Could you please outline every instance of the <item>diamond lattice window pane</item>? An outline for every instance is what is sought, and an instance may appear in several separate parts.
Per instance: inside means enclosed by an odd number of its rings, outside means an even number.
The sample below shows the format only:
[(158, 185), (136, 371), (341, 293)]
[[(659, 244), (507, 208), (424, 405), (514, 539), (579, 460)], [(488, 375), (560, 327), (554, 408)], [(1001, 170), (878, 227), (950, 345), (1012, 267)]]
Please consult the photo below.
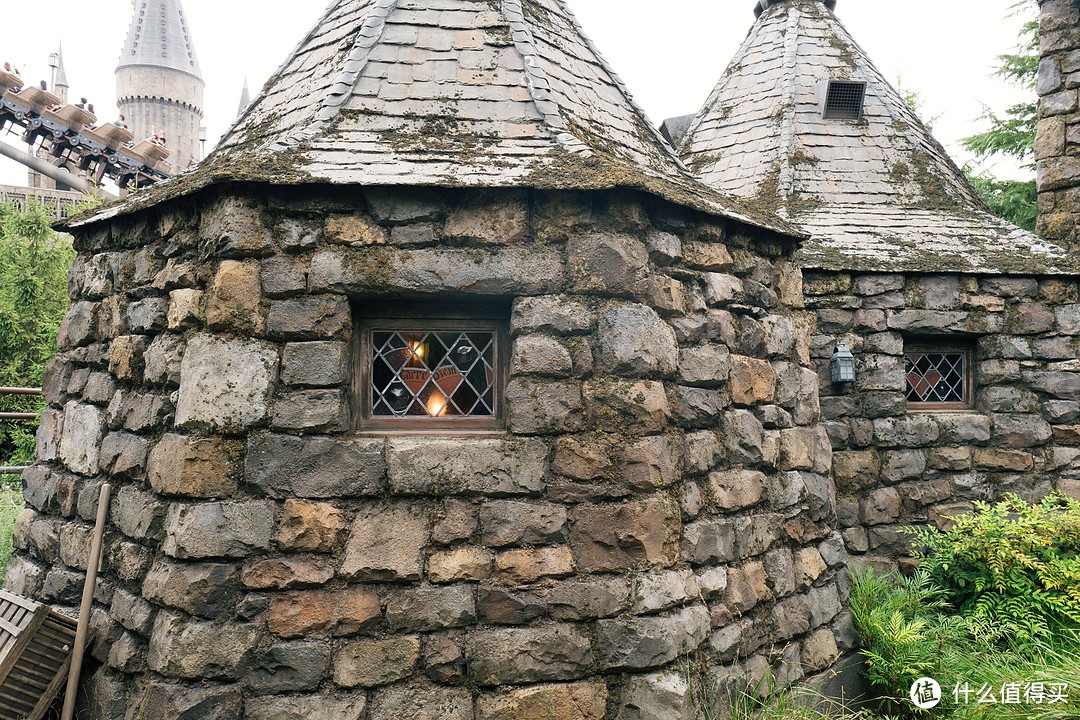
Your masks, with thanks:
[(967, 365), (967, 354), (963, 352), (918, 352), (906, 354), (907, 389), (906, 393), (908, 402), (915, 403), (963, 403), (967, 400), (965, 396)]
[(496, 333), (492, 331), (371, 331), (371, 350), (370, 381), (372, 417), (494, 417), (495, 350)]

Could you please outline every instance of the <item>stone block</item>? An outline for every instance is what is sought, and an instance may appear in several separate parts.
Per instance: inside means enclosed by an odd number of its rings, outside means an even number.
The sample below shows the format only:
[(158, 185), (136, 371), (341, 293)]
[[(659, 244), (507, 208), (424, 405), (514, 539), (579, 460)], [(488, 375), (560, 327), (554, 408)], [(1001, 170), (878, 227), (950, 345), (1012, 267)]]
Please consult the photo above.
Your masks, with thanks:
[(287, 551), (330, 552), (336, 547), (338, 540), (347, 525), (343, 512), (328, 503), (293, 500), (285, 501), (275, 541), (280, 548)]
[(348, 413), (343, 389), (338, 388), (331, 389), (319, 389), (299, 390), (281, 393), (274, 405), (271, 423), (272, 429), (303, 433), (324, 432), (340, 430), (344, 428)]
[(705, 298), (708, 306), (718, 306), (741, 301), (744, 297), (744, 288), (742, 280), (730, 274), (711, 272), (703, 273)]
[(286, 385), (308, 387), (325, 387), (339, 385), (344, 382), (347, 350), (346, 343), (331, 341), (315, 341), (299, 343), (287, 343), (283, 349), (281, 379)]
[(775, 398), (776, 386), (776, 374), (771, 364), (764, 360), (740, 355), (731, 356), (730, 385), (732, 400), (735, 404), (744, 405), (754, 405), (771, 402)]
[(204, 244), (213, 248), (220, 257), (232, 258), (265, 256), (273, 253), (273, 244), (269, 231), (263, 223), (261, 202), (251, 198), (232, 196), (221, 199), (203, 211), (199, 236)]
[(127, 485), (120, 488), (113, 496), (110, 507), (110, 517), (113, 523), (126, 535), (136, 540), (147, 541), (160, 540), (164, 529), (166, 512), (166, 506), (153, 495), (142, 491), (131, 485)]
[(286, 298), (302, 294), (306, 291), (306, 276), (301, 265), (291, 258), (279, 255), (262, 260), (260, 270), (262, 289), (266, 296), (275, 299)]
[(678, 352), (678, 376), (679, 382), (686, 385), (704, 387), (718, 387), (726, 381), (731, 367), (730, 352), (726, 345), (710, 343), (696, 346), (680, 348)]
[(607, 577), (601, 576), (564, 581), (554, 585), (543, 595), (550, 616), (555, 619), (568, 621), (587, 620), (619, 614), (629, 606), (630, 582), (624, 577)]
[(993, 416), (991, 439), (994, 445), (998, 447), (1015, 448), (1024, 448), (1037, 446), (1046, 443), (1052, 436), (1052, 430), (1049, 424), (1040, 417), (1033, 415), (999, 413)]
[(58, 331), (58, 345), (61, 350), (66, 350), (90, 344), (96, 339), (96, 330), (98, 323), (99, 304), (85, 301), (77, 301), (70, 305)]
[(124, 432), (115, 432), (107, 434), (102, 441), (99, 456), (100, 467), (113, 478), (124, 479), (135, 479), (142, 475), (145, 468), (149, 441), (139, 436)]
[(390, 226), (411, 224), (417, 222), (441, 219), (447, 211), (446, 203), (438, 191), (425, 188), (394, 188), (372, 187), (364, 191), (367, 201), (368, 211), (373, 219), (380, 224)]
[(476, 604), (473, 587), (469, 585), (456, 585), (451, 587), (420, 588), (401, 590), (391, 594), (387, 603), (385, 614), (387, 628), (392, 632), (416, 633), (449, 629), (473, 624), (476, 619)]
[(223, 260), (209, 285), (206, 302), (206, 323), (212, 330), (232, 331), (244, 334), (252, 334), (260, 330), (263, 321), (260, 316), (259, 307), (261, 296), (261, 270), (259, 262), (254, 260), (241, 261), (231, 260)]
[(377, 626), (382, 620), (379, 598), (373, 589), (360, 586), (353, 586), (340, 591), (324, 590), (300, 590), (276, 594), (271, 599), (267, 613), (267, 626), (270, 632), (284, 638), (304, 637), (314, 634), (330, 632), (336, 635), (349, 635)]
[(514, 689), (499, 694), (481, 694), (476, 705), (476, 720), (602, 720), (606, 706), (608, 688), (601, 682), (583, 682), (570, 684), (550, 684)]
[(117, 588), (113, 595), (110, 608), (110, 616), (125, 628), (140, 635), (148, 636), (152, 629), (152, 623), (157, 609), (144, 599), (121, 588)]
[(634, 614), (645, 614), (667, 609), (694, 600), (699, 600), (701, 595), (696, 577), (690, 570), (664, 570), (651, 572), (634, 578), (632, 587), (630, 612)]
[(251, 695), (266, 695), (315, 690), (329, 673), (331, 658), (330, 648), (325, 642), (313, 641), (290, 641), (276, 643), (265, 650), (259, 655), (252, 670), (244, 676), (243, 683)]
[(170, 333), (164, 333), (155, 338), (148, 347), (144, 355), (145, 366), (143, 376), (145, 382), (155, 385), (166, 385), (170, 387), (178, 387), (180, 383), (182, 362), (186, 344), (183, 337)]
[(341, 438), (321, 436), (300, 437), (289, 435), (258, 433), (248, 437), (245, 465), (245, 481), (257, 484), (269, 497), (334, 498), (365, 496), (379, 494), (385, 487), (386, 464), (383, 453), (385, 442), (382, 438)]
[(591, 418), (595, 419), (601, 429), (608, 432), (625, 432), (629, 430), (643, 434), (653, 433), (662, 430), (672, 413), (663, 384), (655, 381), (643, 380), (634, 381), (610, 378), (587, 381), (584, 385), (584, 397)]
[(653, 497), (629, 503), (606, 506), (582, 504), (571, 510), (572, 524), (570, 546), (577, 566), (583, 572), (602, 572), (623, 570), (640, 564), (653, 567), (670, 565), (675, 559), (678, 530), (678, 507), (659, 498)]
[(975, 469), (980, 470), (1016, 472), (1026, 472), (1032, 470), (1034, 466), (1034, 456), (1029, 452), (991, 448), (975, 448), (974, 453), (974, 461)]
[(552, 471), (561, 476), (578, 480), (593, 480), (609, 476), (613, 471), (614, 465), (609, 454), (609, 444), (605, 436), (589, 435), (572, 435), (559, 438), (555, 450), (552, 466)]
[(360, 509), (353, 523), (339, 574), (347, 580), (388, 582), (403, 581), (412, 582), (420, 579), (423, 566), (423, 550), (429, 542), (429, 523), (426, 511), (414, 503), (395, 502), (366, 506)]
[(124, 335), (114, 338), (109, 346), (109, 371), (121, 381), (138, 384), (142, 381), (145, 362), (144, 357), (148, 342), (147, 336), (139, 335)]
[(159, 560), (154, 563), (143, 582), (142, 591), (143, 597), (155, 603), (184, 611), (190, 614), (212, 619), (219, 617), (230, 608), (239, 590), (239, 568), (234, 564), (189, 563), (178, 564), (167, 560)]
[(681, 558), (694, 565), (711, 565), (733, 561), (735, 557), (735, 530), (733, 521), (728, 519), (706, 519), (687, 524), (683, 532)]
[(467, 635), (466, 646), (468, 677), (471, 682), (481, 686), (574, 680), (591, 675), (594, 662), (591, 642), (583, 628), (568, 624), (556, 624), (538, 627), (476, 630)]
[(735, 550), (737, 558), (745, 558), (760, 555), (769, 549), (779, 538), (781, 533), (780, 524), (780, 516), (771, 514), (736, 517), (734, 521), (735, 527)]
[(774, 634), (775, 640), (782, 642), (807, 632), (810, 628), (810, 616), (809, 601), (805, 595), (795, 595), (778, 603), (771, 612), (771, 619), (775, 629)]
[(474, 720), (473, 698), (469, 690), (464, 688), (447, 688), (410, 683), (408, 684), (379, 688), (372, 693), (368, 720), (398, 720), (404, 718), (411, 720)]
[(148, 475), (151, 487), (155, 493), (197, 498), (230, 497), (236, 492), (239, 469), (231, 458), (226, 442), (220, 437), (200, 437), (165, 434), (149, 454)]
[(334, 568), (325, 559), (306, 556), (289, 555), (284, 557), (259, 560), (245, 566), (241, 575), (244, 586), (253, 589), (286, 589), (325, 585), (334, 575)]
[(436, 543), (447, 544), (460, 540), (470, 540), (478, 527), (478, 513), (476, 505), (468, 501), (453, 499), (446, 499), (441, 510), (437, 515), (432, 530), (432, 538)]
[(244, 501), (209, 502), (196, 504), (174, 503), (170, 505), (166, 522), (166, 534), (163, 550), (169, 556), (182, 559), (193, 558), (228, 557), (241, 558), (264, 552), (269, 549), (275, 524), (276, 505), (270, 501), (252, 500)]
[(569, 377), (573, 371), (573, 362), (569, 351), (556, 339), (541, 335), (524, 335), (514, 339), (511, 357), (510, 371), (513, 376), (531, 374), (559, 377)]
[(522, 378), (515, 378), (507, 384), (505, 398), (511, 431), (516, 434), (553, 434), (578, 431), (583, 426), (584, 410), (581, 387), (579, 383), (560, 381), (535, 381)]
[(106, 429), (102, 411), (95, 406), (69, 401), (64, 408), (63, 430), (59, 447), (59, 457), (71, 471), (91, 476), (99, 472), (100, 445)]
[(245, 717), (251, 720), (362, 720), (366, 706), (366, 699), (364, 695), (356, 697), (336, 694), (332, 695), (307, 694), (296, 696), (255, 697), (246, 700), (244, 707)]
[(759, 471), (743, 470), (726, 470), (710, 472), (708, 476), (708, 494), (709, 500), (725, 511), (735, 511), (758, 504), (764, 498), (767, 482), (766, 476)]
[(154, 621), (147, 661), (151, 670), (167, 677), (192, 679), (207, 678), (238, 679), (245, 668), (251, 664), (263, 636), (262, 626), (258, 624), (236, 623), (221, 624), (209, 621), (192, 621), (181, 613), (162, 610)]
[(648, 275), (648, 251), (643, 243), (629, 235), (575, 235), (567, 242), (567, 260), (574, 288), (584, 292), (596, 292), (621, 296), (639, 296), (645, 292)]
[(485, 503), (479, 509), (479, 518), (482, 534), (482, 541), (486, 546), (497, 547), (512, 545), (542, 545), (563, 542), (566, 538), (567, 513), (563, 506), (549, 503), (540, 503), (503, 500)]
[(661, 666), (696, 649), (708, 636), (710, 629), (709, 613), (703, 605), (692, 605), (661, 615), (597, 620), (596, 624), (597, 650), (602, 668), (606, 670), (627, 669), (646, 669)]
[(319, 295), (294, 299), (279, 300), (271, 302), (267, 320), (267, 334), (271, 339), (295, 341), (333, 339), (340, 338), (351, 325), (351, 316), (348, 301), (341, 297), (329, 295)]
[(198, 328), (204, 320), (204, 313), (202, 308), (204, 292), (199, 290), (186, 288), (172, 291), (169, 296), (169, 304), (166, 317), (167, 327), (171, 330), (185, 330), (189, 328)]
[(106, 720), (140, 720), (144, 718), (154, 718), (162, 720), (231, 720), (241, 715), (243, 702), (241, 691), (235, 688), (218, 687), (187, 687), (159, 681), (143, 681), (133, 689), (126, 689), (119, 683), (115, 686), (100, 685), (94, 689), (100, 694), (95, 709), (105, 705), (104, 698), (125, 700), (130, 695), (130, 706), (126, 715), (101, 715)]
[(179, 396), (176, 413), (176, 426), (181, 427), (218, 428), (230, 431), (242, 430), (264, 421), (268, 415), (268, 400), (278, 375), (278, 356), (276, 347), (261, 342), (240, 340), (229, 340), (201, 333), (190, 340), (182, 363)]
[(422, 438), (391, 438), (387, 448), (387, 466), (391, 488), (399, 494), (451, 494), (467, 492), (490, 496), (536, 494), (544, 487), (548, 450), (546, 443), (539, 439), (460, 438), (456, 439)]
[(376, 639), (357, 640), (347, 644), (336, 652), (333, 663), (333, 680), (340, 687), (375, 687), (389, 684), (408, 678), (416, 671), (420, 656), (420, 640), (417, 635)]
[(565, 546), (558, 546), (505, 551), (495, 555), (495, 565), (500, 581), (508, 585), (519, 585), (532, 583), (542, 579), (566, 577), (574, 573), (574, 558), (569, 548)]
[(668, 487), (678, 479), (676, 460), (676, 451), (670, 438), (665, 436), (653, 436), (640, 439), (625, 446), (621, 452), (621, 479), (631, 491), (638, 493), (650, 493), (660, 488)]
[(704, 473), (712, 469), (722, 454), (721, 446), (716, 431), (706, 430), (685, 434), (685, 449), (683, 461), (685, 474), (696, 475)]
[(869, 493), (862, 502), (862, 522), (868, 525), (887, 524), (895, 521), (900, 517), (901, 501), (899, 492), (894, 488), (882, 488)]
[(567, 296), (541, 296), (539, 297), (522, 297), (515, 300), (511, 314), (510, 328), (512, 334), (517, 335), (529, 333), (552, 333), (558, 335), (573, 335), (587, 333), (596, 327), (596, 315), (586, 304), (579, 299)]
[(598, 349), (597, 360), (610, 371), (627, 376), (672, 376), (678, 367), (679, 356), (674, 330), (650, 307), (638, 304), (618, 303), (606, 307), (601, 313), (598, 331)]
[(485, 580), (493, 573), (494, 553), (488, 549), (473, 547), (459, 547), (449, 550), (432, 552), (428, 559), (428, 579), (434, 583), (442, 583)]

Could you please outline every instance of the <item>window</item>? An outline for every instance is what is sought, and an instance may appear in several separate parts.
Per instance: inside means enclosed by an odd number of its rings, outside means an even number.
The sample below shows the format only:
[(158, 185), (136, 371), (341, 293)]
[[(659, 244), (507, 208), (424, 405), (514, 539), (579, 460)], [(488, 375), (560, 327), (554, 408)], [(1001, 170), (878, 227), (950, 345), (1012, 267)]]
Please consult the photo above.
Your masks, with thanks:
[(360, 423), (363, 428), (398, 430), (456, 429), (496, 429), (501, 426), (506, 349), (505, 315), (485, 306), (459, 312), (440, 311), (434, 316), (430, 307), (394, 304), (370, 308), (378, 317), (365, 317), (362, 309), (357, 314), (358, 368), (354, 400), (359, 411)]
[(856, 120), (862, 117), (866, 83), (862, 82), (852, 82), (830, 81), (828, 86), (823, 117), (827, 119), (849, 119)]
[(969, 409), (973, 407), (972, 348), (964, 346), (936, 346), (928, 344), (905, 348), (906, 374), (906, 395), (909, 408), (921, 410), (940, 410)]

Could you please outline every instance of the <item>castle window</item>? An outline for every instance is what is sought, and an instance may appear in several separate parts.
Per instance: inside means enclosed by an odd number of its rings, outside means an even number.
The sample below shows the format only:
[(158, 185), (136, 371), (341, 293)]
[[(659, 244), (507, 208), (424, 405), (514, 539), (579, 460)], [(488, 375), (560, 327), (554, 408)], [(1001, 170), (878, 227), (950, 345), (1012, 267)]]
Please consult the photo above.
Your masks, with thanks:
[(906, 374), (906, 396), (909, 409), (917, 410), (945, 410), (968, 409), (974, 407), (973, 396), (972, 350), (970, 346), (939, 346), (924, 344), (905, 348)]
[(864, 103), (866, 82), (829, 81), (825, 104), (824, 113), (824, 119), (851, 119), (856, 120), (861, 118)]
[(357, 390), (354, 396), (359, 412), (361, 426), (366, 429), (407, 430), (497, 429), (501, 426), (507, 337), (505, 323), (492, 312), (442, 313), (436, 317), (420, 308), (379, 306), (379, 317), (358, 319), (359, 368)]

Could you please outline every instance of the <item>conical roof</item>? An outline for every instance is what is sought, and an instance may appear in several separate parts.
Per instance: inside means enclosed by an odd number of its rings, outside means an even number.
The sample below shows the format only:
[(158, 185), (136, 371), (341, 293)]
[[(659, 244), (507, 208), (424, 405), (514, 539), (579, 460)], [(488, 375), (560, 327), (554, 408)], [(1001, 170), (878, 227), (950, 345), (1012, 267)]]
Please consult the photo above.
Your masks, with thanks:
[(54, 87), (59, 88), (70, 88), (67, 78), (62, 46), (61, 42), (58, 49), (57, 66), (54, 83)]
[(245, 76), (237, 112), (237, 116), (240, 116), (247, 108), (251, 103), (247, 77)]
[[(900, 95), (884, 78), (823, 0), (769, 0), (758, 4), (759, 16), (729, 67), (692, 123), (678, 150), (684, 162), (706, 183), (724, 193), (768, 203), (812, 237), (799, 253), (804, 267), (843, 270), (999, 272), (1076, 272), (1077, 265), (1064, 250), (991, 215), (982, 199)], [(831, 81), (865, 86), (861, 116), (856, 119), (826, 119), (824, 109)]]
[(215, 181), (244, 180), (284, 183), (319, 182), (368, 185), (418, 185), (456, 187), (528, 187), (562, 189), (638, 188), (684, 205), (786, 233), (798, 232), (772, 214), (713, 192), (688, 173), (584, 34), (562, 0), (337, 0), (302, 41), (190, 179), (164, 184), (131, 203), (144, 203), (167, 192), (184, 192)]
[(201, 72), (189, 29), (180, 0), (136, 0), (132, 19), (117, 68), (142, 65), (170, 68), (188, 73), (202, 80)]

